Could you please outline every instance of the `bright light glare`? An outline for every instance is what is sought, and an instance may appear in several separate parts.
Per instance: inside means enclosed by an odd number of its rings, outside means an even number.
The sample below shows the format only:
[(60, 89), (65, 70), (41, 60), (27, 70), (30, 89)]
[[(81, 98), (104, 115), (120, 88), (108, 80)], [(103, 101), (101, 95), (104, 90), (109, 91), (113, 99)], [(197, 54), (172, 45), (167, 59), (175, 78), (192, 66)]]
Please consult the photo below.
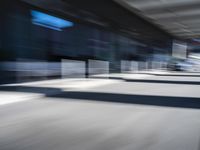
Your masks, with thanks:
[(49, 15), (38, 11), (33, 10), (31, 11), (32, 19), (32, 23), (37, 25), (52, 29), (60, 31), (62, 31), (63, 28), (72, 27), (74, 25), (73, 22), (68, 21), (60, 18)]

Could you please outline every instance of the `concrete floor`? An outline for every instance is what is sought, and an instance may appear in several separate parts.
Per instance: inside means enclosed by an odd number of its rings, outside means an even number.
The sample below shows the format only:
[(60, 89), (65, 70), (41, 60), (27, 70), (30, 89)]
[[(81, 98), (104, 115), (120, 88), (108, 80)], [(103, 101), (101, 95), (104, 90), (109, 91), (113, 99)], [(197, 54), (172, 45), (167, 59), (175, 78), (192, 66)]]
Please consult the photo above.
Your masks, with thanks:
[[(56, 95), (40, 98), (36, 98), (31, 100), (0, 106), (0, 150), (200, 150), (200, 85), (196, 84), (171, 84), (165, 83), (131, 82), (122, 81), (85, 89), (84, 88), (71, 90), (63, 89), (61, 93)], [(183, 77), (169, 77), (168, 80), (182, 81)], [(194, 80), (198, 82), (200, 78)], [(161, 76), (158, 80), (162, 80)], [(163, 80), (167, 79), (164, 76)]]

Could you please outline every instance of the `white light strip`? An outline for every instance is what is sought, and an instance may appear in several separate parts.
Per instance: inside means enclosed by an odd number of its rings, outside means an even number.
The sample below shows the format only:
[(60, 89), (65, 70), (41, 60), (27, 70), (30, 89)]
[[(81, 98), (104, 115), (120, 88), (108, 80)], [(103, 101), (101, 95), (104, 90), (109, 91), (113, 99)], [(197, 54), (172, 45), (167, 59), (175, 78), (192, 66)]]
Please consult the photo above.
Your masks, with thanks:
[(46, 25), (36, 22), (33, 21), (32, 23), (36, 25), (44, 27), (55, 30), (60, 31), (62, 31), (62, 29), (58, 28), (52, 26)]

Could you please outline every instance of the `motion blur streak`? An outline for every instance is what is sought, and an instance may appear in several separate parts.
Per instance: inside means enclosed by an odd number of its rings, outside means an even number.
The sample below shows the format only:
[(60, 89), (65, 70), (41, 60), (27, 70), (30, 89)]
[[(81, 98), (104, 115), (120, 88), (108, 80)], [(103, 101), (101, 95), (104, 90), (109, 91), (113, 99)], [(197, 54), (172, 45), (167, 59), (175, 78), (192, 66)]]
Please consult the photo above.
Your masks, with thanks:
[(0, 132), (0, 150), (200, 150), (200, 44), (200, 28), (199, 24), (200, 8), (200, 0), (86, 0), (0, 0)]

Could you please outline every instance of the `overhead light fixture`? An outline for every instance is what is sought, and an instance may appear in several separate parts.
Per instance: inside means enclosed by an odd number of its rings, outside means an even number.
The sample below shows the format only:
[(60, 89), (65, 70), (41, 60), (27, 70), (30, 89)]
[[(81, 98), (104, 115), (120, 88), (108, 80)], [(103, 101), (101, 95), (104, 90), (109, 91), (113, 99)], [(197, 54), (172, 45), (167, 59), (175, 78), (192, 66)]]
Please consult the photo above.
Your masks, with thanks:
[(74, 26), (74, 23), (70, 21), (59, 18), (54, 16), (48, 15), (48, 14), (33, 10), (31, 10), (32, 19), (32, 23), (36, 25), (37, 25), (51, 29), (59, 31), (62, 31), (63, 28), (71, 27)]

